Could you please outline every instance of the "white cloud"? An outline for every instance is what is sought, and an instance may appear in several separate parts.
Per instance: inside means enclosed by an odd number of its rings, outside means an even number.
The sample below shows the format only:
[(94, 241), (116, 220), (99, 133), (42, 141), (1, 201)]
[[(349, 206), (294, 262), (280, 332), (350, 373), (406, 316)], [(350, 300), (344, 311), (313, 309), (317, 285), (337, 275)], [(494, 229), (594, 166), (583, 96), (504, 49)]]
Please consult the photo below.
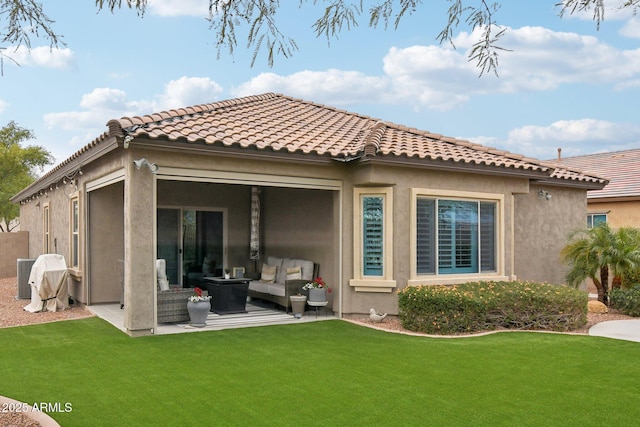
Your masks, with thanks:
[(0, 114), (4, 112), (9, 105), (9, 103), (1, 99), (0, 100)]
[[(75, 57), (73, 52), (67, 48), (61, 49), (42, 46), (30, 49), (20, 45), (18, 48), (13, 47), (9, 47), (3, 51), (3, 54), (17, 63), (22, 66), (27, 66), (60, 69), (70, 69), (75, 67)], [(12, 60), (5, 63), (12, 63)]]
[[(629, 0), (607, 0), (604, 5), (604, 22), (612, 20), (623, 20), (628, 18), (633, 15), (633, 7), (622, 7)], [(573, 18), (588, 21), (594, 21), (594, 9), (595, 1), (593, 1), (591, 7), (582, 11), (577, 11), (572, 14), (565, 14), (565, 19), (571, 19)]]
[(479, 91), (482, 87), (491, 83), (486, 79), (478, 82), (477, 71), (467, 60), (463, 52), (436, 46), (413, 46), (406, 48), (391, 48), (383, 60), (385, 73), (391, 80), (393, 93), (390, 97), (397, 103), (405, 103), (414, 104), (414, 108), (425, 107), (437, 110), (448, 110), (468, 101), (470, 93)]
[(148, 0), (147, 6), (150, 13), (161, 16), (175, 17), (178, 16), (183, 16), (208, 17), (209, 0), (182, 0), (178, 1), (172, 0)]
[(490, 74), (478, 78), (479, 69), (467, 59), (467, 51), (479, 38), (479, 29), (472, 33), (462, 33), (453, 40), (458, 50), (440, 46), (426, 46), (392, 47), (383, 59), (383, 76), (368, 75), (361, 72), (332, 69), (321, 71), (307, 70), (284, 76), (273, 73), (262, 73), (232, 91), (235, 97), (268, 92), (278, 92), (334, 105), (346, 105), (366, 102), (393, 105), (402, 104), (411, 106), (417, 111), (424, 109), (447, 111), (463, 105), (472, 97), (488, 94), (550, 91), (564, 84), (615, 84), (618, 89), (635, 87), (640, 77), (640, 49), (623, 51), (601, 42), (596, 37), (564, 32), (557, 32), (541, 27), (523, 27), (508, 30), (499, 45), (514, 51), (499, 53), (499, 79)]
[[(512, 51), (508, 52), (499, 52), (499, 72), (500, 78), (493, 81), (496, 85), (495, 90), (506, 93), (522, 91), (541, 91), (554, 89), (563, 84), (586, 83), (592, 84), (596, 82), (606, 84), (614, 82), (618, 84), (622, 81), (640, 77), (640, 50), (621, 50), (600, 41), (596, 37), (564, 32), (557, 32), (541, 27), (524, 27), (517, 29), (509, 28), (497, 45)], [(457, 46), (467, 48), (478, 40), (479, 30), (471, 34), (462, 33), (454, 40)]]
[(371, 102), (380, 101), (389, 88), (389, 80), (383, 77), (368, 76), (361, 72), (330, 69), (325, 71), (302, 71), (286, 76), (282, 76), (272, 73), (262, 73), (233, 90), (234, 96), (244, 96), (270, 92), (284, 93), (291, 96), (314, 100), (315, 102), (328, 103), (335, 105), (341, 105), (362, 102)]
[(83, 95), (80, 104), (82, 108), (90, 110), (108, 111), (123, 110), (125, 109), (126, 101), (126, 93), (122, 90), (107, 88), (96, 88), (91, 93)]
[(169, 109), (211, 102), (218, 98), (223, 91), (222, 87), (217, 83), (208, 78), (188, 77), (183, 77), (171, 81), (165, 85), (164, 93), (158, 97), (157, 105), (162, 109)]
[(509, 140), (539, 142), (544, 141), (573, 142), (588, 140), (609, 142), (627, 138), (632, 135), (640, 136), (640, 126), (635, 125), (621, 124), (605, 121), (593, 119), (583, 119), (579, 120), (565, 120), (557, 121), (546, 127), (536, 126), (526, 126), (512, 130), (509, 134)]
[(640, 17), (636, 16), (632, 18), (621, 28), (620, 33), (622, 36), (630, 38), (640, 38)]
[(79, 146), (86, 144), (106, 130), (105, 126), (108, 120), (125, 116), (142, 115), (169, 109), (212, 102), (218, 97), (223, 90), (216, 82), (206, 78), (190, 77), (183, 77), (165, 84), (164, 92), (148, 100), (130, 100), (125, 92), (119, 89), (109, 88), (96, 88), (91, 92), (83, 95), (79, 103), (80, 111), (49, 113), (44, 116), (44, 120), (48, 128), (68, 131), (79, 132), (87, 137), (75, 137), (75, 143)]
[(525, 153), (529, 156), (541, 159), (552, 159), (556, 157), (558, 148), (562, 148), (562, 156), (567, 157), (602, 151), (615, 151), (636, 148), (640, 145), (640, 125), (617, 123), (587, 118), (578, 120), (562, 120), (554, 122), (547, 126), (538, 126), (530, 125), (512, 129), (505, 141), (495, 138), (480, 137), (468, 138), (483, 145), (490, 144), (515, 153)]

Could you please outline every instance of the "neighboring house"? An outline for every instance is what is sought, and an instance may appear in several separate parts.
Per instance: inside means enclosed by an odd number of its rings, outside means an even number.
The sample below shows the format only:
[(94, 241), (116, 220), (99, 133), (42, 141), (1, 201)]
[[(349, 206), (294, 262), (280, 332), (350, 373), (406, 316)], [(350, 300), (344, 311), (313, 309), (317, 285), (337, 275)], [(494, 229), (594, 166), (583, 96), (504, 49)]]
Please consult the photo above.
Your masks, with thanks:
[(640, 228), (640, 148), (622, 151), (603, 153), (573, 157), (561, 158), (554, 163), (562, 167), (568, 167), (606, 178), (610, 181), (603, 189), (588, 191), (587, 196), (588, 209), (587, 218), (587, 226), (592, 226), (605, 221), (614, 229), (626, 226)]
[[(468, 281), (522, 279), (562, 283), (565, 270), (557, 258), (564, 241), (558, 238), (582, 225), (586, 214), (586, 191), (601, 189), (607, 180), (479, 145), (276, 94), (263, 94), (107, 122), (107, 131), (11, 199), (21, 205), (22, 229), (30, 232), (30, 257), (51, 251), (66, 255), (71, 275), (70, 294), (82, 304), (118, 303), (122, 293), (119, 266), (124, 266), (124, 328), (133, 336), (152, 334), (156, 325), (156, 258), (165, 258), (170, 282), (184, 284), (189, 262), (200, 262), (203, 252), (194, 249), (193, 241), (217, 254), (217, 267), (245, 267), (248, 274), (260, 269), (267, 255), (313, 260), (320, 265), (320, 274), (333, 289), (331, 305), (336, 315), (368, 313), (370, 308), (397, 314), (397, 290), (409, 285), (462, 283)], [(250, 261), (251, 196), (253, 187), (261, 191), (260, 261)], [(151, 164), (137, 168), (143, 158)]]

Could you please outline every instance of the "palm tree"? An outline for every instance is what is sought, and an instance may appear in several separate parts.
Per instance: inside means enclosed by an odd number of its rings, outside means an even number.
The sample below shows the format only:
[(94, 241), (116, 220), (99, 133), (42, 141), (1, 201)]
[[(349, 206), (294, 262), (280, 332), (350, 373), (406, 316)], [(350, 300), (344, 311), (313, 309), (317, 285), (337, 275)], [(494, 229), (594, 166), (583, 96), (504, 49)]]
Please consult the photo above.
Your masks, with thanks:
[(611, 260), (610, 264), (613, 274), (612, 289), (620, 288), (623, 283), (623, 277), (628, 274), (640, 269), (640, 229), (629, 227), (622, 227), (615, 232), (614, 237), (614, 245), (612, 249)]
[(599, 301), (608, 304), (609, 271), (614, 275), (613, 286), (619, 287), (624, 273), (640, 267), (640, 230), (626, 227), (619, 229), (615, 234), (607, 224), (602, 224), (594, 228), (576, 231), (569, 237), (569, 243), (561, 250), (561, 256), (564, 262), (571, 265), (566, 277), (568, 283), (577, 287), (586, 279), (590, 278), (597, 288)]

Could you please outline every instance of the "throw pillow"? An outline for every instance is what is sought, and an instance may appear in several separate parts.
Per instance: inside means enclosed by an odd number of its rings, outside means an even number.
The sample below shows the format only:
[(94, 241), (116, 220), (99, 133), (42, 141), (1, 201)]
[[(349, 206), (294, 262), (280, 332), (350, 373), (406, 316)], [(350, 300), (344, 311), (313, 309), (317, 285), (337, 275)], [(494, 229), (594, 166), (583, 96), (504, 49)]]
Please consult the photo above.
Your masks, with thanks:
[(263, 264), (261, 275), (261, 279), (259, 279), (263, 282), (270, 283), (274, 283), (277, 271), (277, 267), (265, 264)]
[(287, 277), (286, 275), (287, 280), (292, 280), (301, 279), (302, 277), (301, 267), (298, 266), (296, 267), (287, 268)]
[(157, 282), (159, 291), (164, 291), (169, 290), (169, 284), (168, 279), (166, 275), (166, 259), (157, 259), (156, 262)]

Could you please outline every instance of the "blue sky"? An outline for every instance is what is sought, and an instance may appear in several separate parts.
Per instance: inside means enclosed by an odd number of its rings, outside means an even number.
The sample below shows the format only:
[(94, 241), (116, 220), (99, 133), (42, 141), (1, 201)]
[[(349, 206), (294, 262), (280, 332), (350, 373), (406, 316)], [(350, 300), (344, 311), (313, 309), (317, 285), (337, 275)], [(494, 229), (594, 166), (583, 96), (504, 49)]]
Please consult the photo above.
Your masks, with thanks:
[(238, 46), (233, 56), (223, 52), (218, 59), (213, 34), (207, 21), (208, 0), (151, 0), (144, 18), (127, 9), (97, 12), (94, 2), (84, 0), (44, 1), (44, 9), (67, 45), (51, 51), (45, 40), (33, 40), (31, 52), (6, 46), (5, 53), (20, 63), (19, 67), (4, 59), (4, 76), (0, 77), (0, 126), (12, 121), (34, 132), (37, 138), (29, 143), (45, 146), (59, 163), (105, 131), (108, 120), (266, 92), (276, 92), (440, 134), (460, 138), (541, 159), (554, 159), (560, 146), (564, 157), (640, 147), (640, 17), (614, 9), (624, 0), (606, 0), (605, 21), (598, 32), (591, 15), (559, 18), (555, 0), (503, 0), (498, 20), (509, 29), (500, 46), (513, 50), (500, 55), (499, 79), (490, 73), (482, 77), (465, 55), (477, 37), (461, 26), (455, 35), (456, 50), (436, 42), (436, 36), (445, 25), (447, 1), (425, 2), (416, 13), (404, 19), (398, 30), (369, 29), (366, 24), (342, 33), (336, 41), (316, 38), (310, 27), (322, 9), (308, 5), (298, 9), (298, 1), (285, 0), (276, 20), (282, 32), (295, 39), (300, 49), (290, 58), (277, 57), (271, 69), (261, 52), (254, 67), (250, 66), (252, 51), (245, 48), (245, 39), (239, 34)]

